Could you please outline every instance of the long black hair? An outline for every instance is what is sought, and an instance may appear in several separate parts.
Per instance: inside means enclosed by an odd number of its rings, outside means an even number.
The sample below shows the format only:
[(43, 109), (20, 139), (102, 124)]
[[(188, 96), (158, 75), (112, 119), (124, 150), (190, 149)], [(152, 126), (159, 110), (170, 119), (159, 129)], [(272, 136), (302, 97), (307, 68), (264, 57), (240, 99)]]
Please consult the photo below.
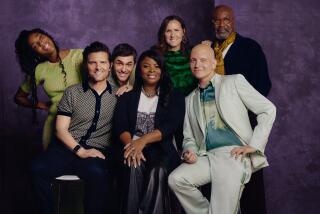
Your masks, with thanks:
[(158, 65), (161, 70), (160, 80), (159, 81), (156, 90), (160, 89), (159, 100), (160, 105), (164, 107), (167, 107), (169, 99), (169, 97), (173, 89), (173, 87), (169, 74), (166, 69), (165, 66), (163, 55), (158, 51), (154, 50), (147, 50), (142, 53), (139, 58), (138, 61), (136, 69), (136, 73), (134, 86), (134, 90), (140, 90), (143, 86), (143, 80), (141, 74), (141, 64), (143, 60), (147, 57), (148, 57), (154, 60)]
[(42, 56), (33, 50), (31, 46), (29, 45), (28, 40), (31, 34), (35, 33), (39, 33), (49, 37), (52, 41), (55, 47), (59, 61), (60, 65), (62, 68), (62, 72), (64, 75), (64, 79), (66, 79), (66, 74), (62, 63), (59, 54), (59, 48), (52, 36), (40, 28), (36, 28), (31, 30), (25, 30), (21, 31), (18, 37), (15, 42), (15, 51), (17, 60), (20, 66), (23, 73), (30, 78), (31, 97), (31, 101), (33, 110), (33, 121), (36, 122), (36, 106), (38, 102), (37, 93), (37, 89), (35, 77), (35, 69), (37, 65), (48, 60), (46, 57)]
[(184, 20), (180, 17), (176, 15), (172, 15), (165, 17), (161, 24), (157, 35), (158, 39), (158, 43), (157, 44), (154, 48), (158, 49), (162, 54), (163, 54), (169, 50), (169, 47), (165, 39), (165, 32), (169, 22), (174, 20), (179, 22), (184, 32), (184, 35), (181, 44), (181, 50), (184, 54), (189, 48), (189, 39), (188, 41), (186, 26)]

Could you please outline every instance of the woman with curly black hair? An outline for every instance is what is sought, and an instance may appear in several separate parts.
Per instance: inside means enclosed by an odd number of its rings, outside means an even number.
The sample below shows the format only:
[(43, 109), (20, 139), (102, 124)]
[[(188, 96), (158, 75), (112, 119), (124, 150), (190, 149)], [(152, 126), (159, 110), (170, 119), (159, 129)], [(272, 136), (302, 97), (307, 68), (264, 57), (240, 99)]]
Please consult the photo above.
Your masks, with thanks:
[[(20, 86), (14, 97), (17, 104), (26, 107), (33, 108), (33, 121), (36, 121), (36, 109), (44, 110), (48, 112), (48, 116), (45, 122), (43, 130), (43, 135), (42, 139), (44, 148), (46, 149), (51, 140), (52, 136), (55, 118), (57, 110), (57, 105), (61, 98), (65, 89), (70, 86), (81, 82), (81, 75), (82, 53), (82, 49), (60, 49), (53, 37), (43, 30), (38, 28), (30, 30), (25, 30), (21, 31), (15, 43), (15, 50), (18, 61), (23, 72), (25, 73), (26, 77), (24, 81)], [(37, 95), (37, 86), (42, 85), (44, 90), (51, 101), (47, 102), (39, 101)], [(31, 99), (28, 98), (31, 94)]]
[(180, 159), (172, 141), (174, 132), (180, 127), (183, 122), (185, 109), (184, 95), (173, 88), (171, 81), (165, 67), (162, 55), (158, 52), (153, 50), (149, 50), (142, 53), (137, 63), (136, 78), (133, 90), (121, 96), (118, 101), (114, 116), (114, 130), (116, 138), (124, 145), (124, 159), (127, 166), (125, 178), (125, 199), (123, 203), (123, 213), (170, 213), (170, 199), (167, 181), (168, 174), (180, 163)]

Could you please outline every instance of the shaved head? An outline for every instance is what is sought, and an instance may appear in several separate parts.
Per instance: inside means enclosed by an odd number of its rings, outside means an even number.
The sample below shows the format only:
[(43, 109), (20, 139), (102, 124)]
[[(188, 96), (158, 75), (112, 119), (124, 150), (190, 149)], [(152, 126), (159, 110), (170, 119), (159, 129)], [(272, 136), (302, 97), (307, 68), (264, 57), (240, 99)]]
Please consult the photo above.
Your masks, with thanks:
[(199, 44), (192, 49), (190, 56), (190, 66), (193, 74), (199, 81), (200, 87), (205, 87), (212, 78), (214, 76), (215, 72), (214, 71), (216, 66), (216, 62), (214, 53), (213, 49), (209, 46), (204, 44)]
[(205, 53), (210, 57), (208, 58), (215, 59), (215, 55), (213, 50), (209, 45), (203, 44), (199, 44), (197, 45), (192, 49), (191, 54), (192, 56), (192, 52), (203, 52)]
[(212, 20), (213, 26), (214, 24), (216, 38), (219, 40), (223, 40), (227, 39), (229, 35), (233, 32), (234, 32), (235, 26), (234, 28), (235, 20), (234, 13), (232, 8), (226, 5), (219, 5), (215, 7), (212, 13)]

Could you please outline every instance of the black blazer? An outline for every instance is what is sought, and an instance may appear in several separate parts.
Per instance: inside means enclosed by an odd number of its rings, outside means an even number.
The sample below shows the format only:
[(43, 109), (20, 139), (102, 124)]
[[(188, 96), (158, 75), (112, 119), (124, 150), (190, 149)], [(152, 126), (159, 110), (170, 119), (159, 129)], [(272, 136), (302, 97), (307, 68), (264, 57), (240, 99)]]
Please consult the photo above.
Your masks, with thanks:
[(255, 41), (249, 38), (243, 37), (241, 35), (237, 34), (234, 42), (231, 46), (226, 55), (224, 59), (225, 74), (242, 74), (253, 87), (264, 96), (267, 96), (271, 88), (271, 83), (270, 78), (268, 72), (268, 68), (266, 58), (264, 54), (260, 45)]
[[(173, 135), (178, 129), (183, 124), (185, 112), (185, 100), (183, 95), (178, 91), (174, 89), (169, 97), (168, 105), (166, 108), (162, 106), (158, 103), (155, 115), (155, 129), (159, 129), (162, 134), (162, 139), (159, 143), (161, 147), (166, 154), (170, 160), (170, 168), (175, 168), (180, 162), (180, 158), (176, 149), (173, 144)], [(122, 143), (119, 138), (123, 132), (128, 131), (133, 137), (135, 130), (139, 101), (141, 93), (141, 89), (128, 92), (119, 97), (118, 102), (115, 109), (114, 118), (114, 124), (113, 128), (116, 139), (118, 143)]]

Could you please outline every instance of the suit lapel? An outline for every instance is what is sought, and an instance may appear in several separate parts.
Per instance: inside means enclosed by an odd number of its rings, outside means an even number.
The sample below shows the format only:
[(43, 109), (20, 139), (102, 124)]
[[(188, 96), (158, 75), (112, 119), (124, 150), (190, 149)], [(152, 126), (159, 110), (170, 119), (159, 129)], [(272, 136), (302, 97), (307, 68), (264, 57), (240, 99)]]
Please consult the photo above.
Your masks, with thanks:
[(219, 113), (221, 118), (224, 120), (226, 119), (223, 116), (222, 110), (220, 104), (221, 84), (222, 80), (222, 76), (218, 74), (215, 74), (215, 79), (214, 77), (215, 84), (214, 82), (215, 86), (215, 97), (217, 109)]
[(155, 116), (155, 128), (159, 127), (159, 124), (162, 118), (164, 111), (164, 107), (160, 105), (159, 100), (160, 100), (160, 96), (158, 102), (156, 109)]
[(217, 74), (215, 74), (214, 82), (215, 86), (214, 85), (215, 89), (215, 98), (217, 106), (220, 106), (219, 103), (220, 105), (219, 100), (220, 96), (221, 80), (221, 75)]
[(205, 135), (205, 128), (203, 116), (202, 111), (200, 100), (200, 91), (198, 90), (196, 90), (195, 95), (193, 97), (193, 106), (197, 120), (198, 123), (202, 132), (203, 136)]
[(241, 40), (240, 36), (237, 32), (236, 38), (234, 42), (229, 49), (226, 54), (224, 58), (225, 74), (226, 75), (236, 74), (240, 70), (233, 68), (235, 67), (231, 65), (236, 65), (239, 63), (235, 63), (234, 60), (238, 60), (239, 57), (236, 56), (238, 56), (237, 53), (239, 40)]
[(141, 92), (141, 90), (135, 90), (137, 91), (133, 91), (133, 93), (131, 105), (133, 107), (130, 107), (130, 116), (131, 120), (129, 121), (133, 121), (132, 124), (133, 127), (130, 128), (134, 130), (132, 131), (134, 131), (136, 123), (138, 110), (139, 103)]

